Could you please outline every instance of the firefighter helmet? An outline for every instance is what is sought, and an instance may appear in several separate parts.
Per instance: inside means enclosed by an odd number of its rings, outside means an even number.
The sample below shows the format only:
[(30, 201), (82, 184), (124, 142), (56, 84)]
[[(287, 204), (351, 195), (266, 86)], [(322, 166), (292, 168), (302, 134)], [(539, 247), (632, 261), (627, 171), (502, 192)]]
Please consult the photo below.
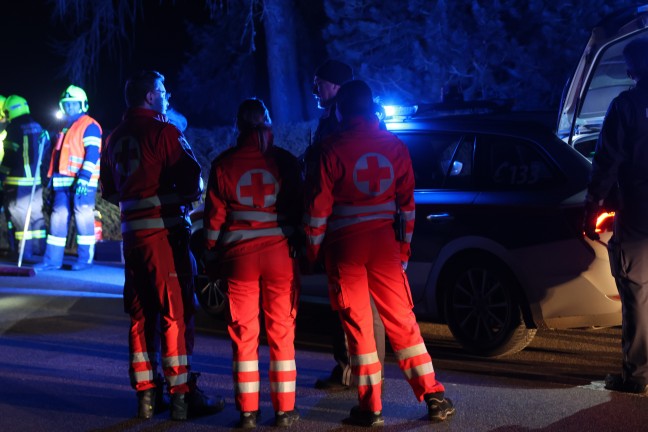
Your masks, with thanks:
[(13, 120), (15, 118), (26, 114), (30, 114), (29, 107), (27, 101), (23, 97), (16, 95), (9, 95), (4, 102), (2, 110), (7, 113), (7, 117), (9, 121)]
[(60, 110), (64, 112), (63, 103), (70, 101), (76, 101), (81, 103), (81, 109), (84, 113), (88, 111), (88, 101), (86, 93), (82, 88), (72, 85), (70, 85), (62, 94), (59, 103)]

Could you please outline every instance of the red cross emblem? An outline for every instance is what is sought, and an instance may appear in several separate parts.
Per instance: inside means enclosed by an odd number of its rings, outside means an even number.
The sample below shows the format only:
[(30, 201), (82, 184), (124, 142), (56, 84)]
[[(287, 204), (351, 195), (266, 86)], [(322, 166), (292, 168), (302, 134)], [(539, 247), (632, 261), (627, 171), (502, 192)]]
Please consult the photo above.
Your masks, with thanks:
[(279, 191), (279, 186), (277, 181), (271, 173), (262, 169), (256, 169), (245, 172), (240, 178), (237, 185), (237, 197), (240, 204), (248, 206), (259, 208), (267, 207), (273, 205), (276, 201), (276, 197)]
[(353, 174), (354, 178), (354, 183), (358, 190), (365, 194), (373, 196), (377, 196), (385, 192), (391, 185), (394, 179), (394, 171), (391, 163), (386, 157), (378, 153), (366, 153), (359, 158), (355, 165)]
[(116, 171), (123, 176), (128, 177), (140, 166), (140, 147), (138, 141), (131, 136), (126, 136), (119, 139), (114, 145), (112, 155), (112, 159), (114, 162)]

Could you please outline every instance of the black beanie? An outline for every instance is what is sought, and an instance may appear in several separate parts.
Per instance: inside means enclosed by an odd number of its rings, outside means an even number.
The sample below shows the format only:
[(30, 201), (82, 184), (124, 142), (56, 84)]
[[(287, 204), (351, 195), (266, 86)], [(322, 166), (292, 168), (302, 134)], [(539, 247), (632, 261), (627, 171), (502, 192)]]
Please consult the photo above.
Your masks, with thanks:
[(334, 60), (328, 60), (316, 69), (315, 76), (337, 85), (341, 85), (353, 79), (353, 72), (350, 66), (342, 62)]

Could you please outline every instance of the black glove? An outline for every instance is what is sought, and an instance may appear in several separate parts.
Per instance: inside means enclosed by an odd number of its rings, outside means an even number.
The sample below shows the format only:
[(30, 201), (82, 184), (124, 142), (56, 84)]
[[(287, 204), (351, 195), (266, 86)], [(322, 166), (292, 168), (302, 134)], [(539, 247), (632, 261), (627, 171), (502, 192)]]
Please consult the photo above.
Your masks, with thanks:
[(585, 204), (584, 213), (583, 227), (584, 235), (588, 238), (592, 240), (599, 240), (600, 238), (599, 234), (596, 231), (596, 225), (600, 210), (601, 207), (598, 201), (588, 199)]

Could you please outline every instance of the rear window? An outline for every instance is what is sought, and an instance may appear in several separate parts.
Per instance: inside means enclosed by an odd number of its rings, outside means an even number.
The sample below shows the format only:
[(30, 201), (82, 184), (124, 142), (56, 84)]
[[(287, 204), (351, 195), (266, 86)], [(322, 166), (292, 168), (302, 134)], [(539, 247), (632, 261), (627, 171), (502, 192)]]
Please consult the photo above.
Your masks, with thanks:
[(537, 145), (532, 142), (518, 138), (494, 135), (481, 135), (477, 137), (478, 159), (480, 167), (478, 181), (481, 189), (503, 189), (507, 190), (530, 189), (540, 189), (556, 185), (562, 181), (559, 172), (551, 165)]

